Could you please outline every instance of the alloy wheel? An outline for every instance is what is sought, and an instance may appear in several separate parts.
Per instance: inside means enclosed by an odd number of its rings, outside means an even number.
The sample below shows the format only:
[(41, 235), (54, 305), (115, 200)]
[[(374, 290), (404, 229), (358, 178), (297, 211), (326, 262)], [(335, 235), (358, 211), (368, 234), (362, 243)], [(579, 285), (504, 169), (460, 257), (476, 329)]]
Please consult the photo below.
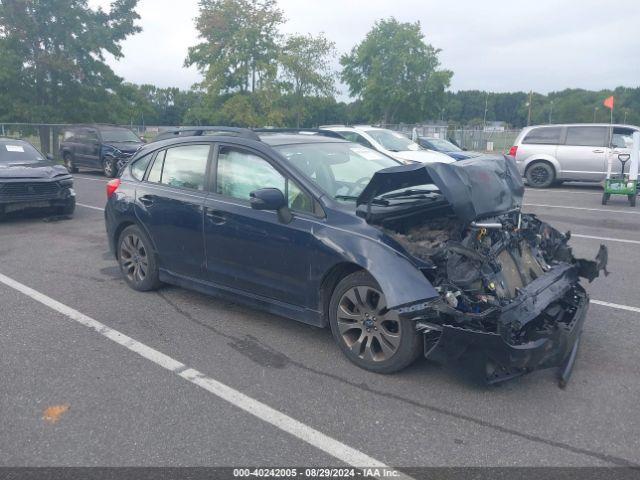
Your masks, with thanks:
[(337, 326), (339, 334), (346, 345), (357, 356), (367, 361), (380, 362), (387, 360), (397, 352), (400, 346), (401, 336), (401, 322), (395, 313), (387, 309), (386, 301), (383, 294), (376, 289), (368, 286), (358, 286), (347, 290), (341, 298), (338, 305), (337, 320)]
[(530, 181), (536, 185), (543, 185), (547, 182), (549, 178), (549, 174), (548, 170), (544, 167), (540, 166), (536, 166), (531, 169), (530, 175)]
[(136, 234), (127, 234), (122, 240), (120, 248), (120, 261), (122, 266), (123, 272), (131, 282), (143, 282), (146, 278), (149, 267), (149, 261), (146, 249), (141, 239)]
[(105, 176), (109, 177), (113, 177), (114, 175), (114, 171), (115, 167), (114, 162), (112, 159), (105, 159), (103, 168)]

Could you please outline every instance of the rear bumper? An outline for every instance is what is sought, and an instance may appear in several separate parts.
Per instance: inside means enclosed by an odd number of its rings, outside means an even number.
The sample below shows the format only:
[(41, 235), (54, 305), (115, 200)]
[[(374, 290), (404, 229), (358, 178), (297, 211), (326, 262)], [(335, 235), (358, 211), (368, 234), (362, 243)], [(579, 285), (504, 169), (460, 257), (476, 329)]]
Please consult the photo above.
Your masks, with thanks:
[[(448, 325), (444, 325), (441, 330), (425, 330), (424, 335), (425, 345), (424, 349), (425, 357), (442, 361), (459, 363), (476, 378), (490, 384), (501, 382), (536, 370), (559, 366), (561, 386), (566, 384), (572, 369), (589, 303), (589, 296), (577, 282), (570, 290), (564, 293), (562, 300), (567, 306), (562, 322), (557, 322), (552, 330), (540, 335), (536, 340), (520, 344), (509, 343), (502, 335)], [(527, 313), (527, 303), (523, 302), (521, 314), (525, 317)], [(538, 315), (546, 315), (543, 311)], [(511, 315), (518, 312), (511, 311)]]

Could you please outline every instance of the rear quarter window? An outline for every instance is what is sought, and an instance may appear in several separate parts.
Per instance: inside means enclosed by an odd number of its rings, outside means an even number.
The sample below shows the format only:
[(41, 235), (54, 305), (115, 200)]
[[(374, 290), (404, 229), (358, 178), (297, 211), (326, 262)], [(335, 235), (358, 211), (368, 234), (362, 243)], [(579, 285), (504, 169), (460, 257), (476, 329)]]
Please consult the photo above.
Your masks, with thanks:
[(561, 140), (562, 128), (558, 127), (541, 127), (532, 129), (529, 133), (527, 133), (522, 142), (524, 144), (548, 144), (552, 145), (559, 144)]
[(148, 154), (143, 157), (135, 161), (131, 166), (131, 173), (134, 178), (141, 181), (144, 177), (144, 175), (151, 160), (153, 154)]

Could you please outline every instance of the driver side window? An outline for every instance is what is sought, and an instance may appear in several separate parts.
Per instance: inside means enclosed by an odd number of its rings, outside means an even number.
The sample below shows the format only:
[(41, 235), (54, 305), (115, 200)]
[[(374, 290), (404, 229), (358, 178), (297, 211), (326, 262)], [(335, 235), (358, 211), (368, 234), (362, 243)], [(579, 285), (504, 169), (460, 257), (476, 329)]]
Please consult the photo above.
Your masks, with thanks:
[(217, 168), (216, 193), (241, 200), (248, 201), (252, 191), (264, 188), (276, 188), (283, 192), (288, 201), (288, 205), (292, 210), (313, 213), (313, 200), (293, 181), (285, 178), (268, 162), (262, 158), (250, 152), (235, 148), (222, 146), (219, 150)]

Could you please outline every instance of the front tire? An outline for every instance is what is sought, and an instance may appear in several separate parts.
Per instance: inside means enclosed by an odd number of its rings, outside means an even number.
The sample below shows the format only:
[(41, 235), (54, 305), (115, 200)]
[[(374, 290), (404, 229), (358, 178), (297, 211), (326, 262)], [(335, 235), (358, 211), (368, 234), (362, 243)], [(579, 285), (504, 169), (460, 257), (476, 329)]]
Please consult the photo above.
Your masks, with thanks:
[(423, 345), (421, 336), (415, 329), (415, 323), (405, 318), (400, 318), (396, 312), (388, 310), (385, 297), (376, 281), (367, 272), (362, 271), (346, 276), (335, 288), (330, 301), (329, 321), (334, 338), (345, 355), (355, 364), (364, 369), (379, 373), (392, 373), (404, 369), (416, 360), (422, 351)]
[(602, 200), (602, 205), (606, 205), (610, 198), (610, 194), (608, 193), (603, 193)]
[(103, 161), (103, 171), (104, 175), (108, 178), (113, 178), (117, 175), (118, 171), (117, 164), (117, 160), (112, 157), (106, 157)]
[(529, 186), (533, 188), (548, 188), (555, 182), (555, 169), (548, 163), (540, 161), (534, 161), (527, 169), (525, 175)]
[(636, 196), (635, 194), (632, 194), (628, 195), (629, 202), (631, 207), (635, 207), (636, 205)]
[(77, 173), (79, 168), (74, 165), (72, 154), (68, 152), (63, 155), (63, 161), (65, 166), (71, 174), (72, 173)]
[(127, 284), (135, 290), (142, 291), (149, 291), (157, 289), (162, 284), (159, 280), (159, 271), (157, 257), (153, 250), (151, 242), (146, 234), (137, 225), (131, 225), (123, 230), (119, 237), (117, 251), (120, 270)]

